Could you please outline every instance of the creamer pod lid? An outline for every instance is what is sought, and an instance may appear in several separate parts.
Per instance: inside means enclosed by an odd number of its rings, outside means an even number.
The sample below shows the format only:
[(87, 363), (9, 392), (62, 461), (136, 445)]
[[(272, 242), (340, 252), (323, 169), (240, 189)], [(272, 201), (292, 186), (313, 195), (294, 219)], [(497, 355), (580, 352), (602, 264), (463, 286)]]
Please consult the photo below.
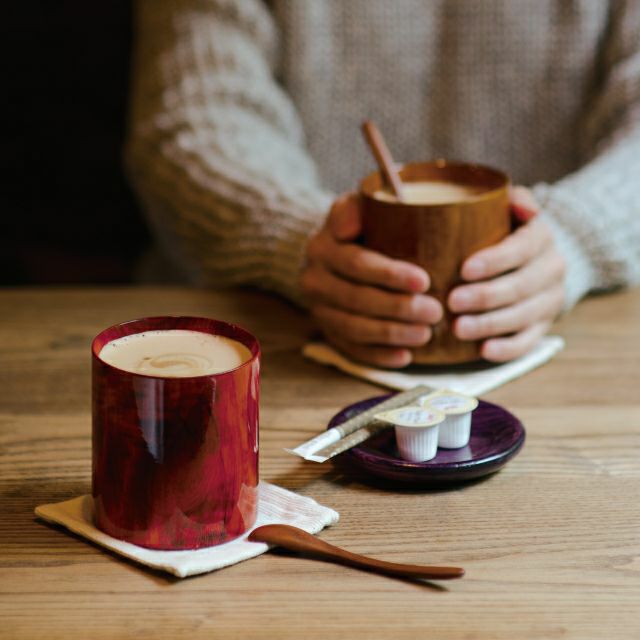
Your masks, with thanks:
[(441, 411), (435, 408), (429, 407), (423, 407), (415, 405), (402, 407), (378, 414), (375, 417), (380, 420), (385, 421), (398, 426), (407, 427), (423, 428), (437, 425), (445, 419), (445, 414)]

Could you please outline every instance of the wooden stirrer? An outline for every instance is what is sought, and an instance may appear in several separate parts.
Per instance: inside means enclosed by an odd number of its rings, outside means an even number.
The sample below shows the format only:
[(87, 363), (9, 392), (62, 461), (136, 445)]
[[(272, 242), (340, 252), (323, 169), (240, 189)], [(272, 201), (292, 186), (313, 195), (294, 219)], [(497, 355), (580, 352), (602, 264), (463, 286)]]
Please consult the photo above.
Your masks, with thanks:
[(391, 190), (399, 201), (403, 201), (403, 189), (402, 182), (396, 169), (393, 159), (389, 150), (381, 133), (375, 124), (370, 119), (363, 122), (361, 129), (366, 141), (376, 160), (382, 174)]

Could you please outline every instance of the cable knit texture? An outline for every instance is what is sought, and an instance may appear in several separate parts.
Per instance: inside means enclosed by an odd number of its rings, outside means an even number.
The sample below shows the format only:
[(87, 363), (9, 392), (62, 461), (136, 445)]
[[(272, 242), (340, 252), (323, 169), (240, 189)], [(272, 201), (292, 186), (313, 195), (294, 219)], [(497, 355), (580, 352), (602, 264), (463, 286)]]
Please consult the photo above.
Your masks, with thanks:
[(360, 138), (359, 125), (364, 118), (373, 118), (383, 130), (396, 158), (406, 161), (442, 157), (487, 163), (509, 171), (515, 182), (532, 186), (568, 264), (567, 309), (589, 291), (640, 282), (640, 0), (430, 0), (350, 0), (346, 2), (311, 0), (138, 0), (132, 118), (127, 157), (130, 173), (163, 250), (192, 282), (217, 285), (252, 284), (296, 298), (306, 240), (321, 224), (335, 193), (355, 188), (360, 178), (374, 168)]

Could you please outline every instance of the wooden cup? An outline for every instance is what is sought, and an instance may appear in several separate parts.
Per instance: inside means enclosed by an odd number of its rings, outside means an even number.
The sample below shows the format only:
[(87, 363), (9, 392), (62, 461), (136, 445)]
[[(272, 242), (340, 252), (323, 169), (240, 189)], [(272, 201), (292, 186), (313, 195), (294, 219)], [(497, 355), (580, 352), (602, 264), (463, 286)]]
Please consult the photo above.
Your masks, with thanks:
[(446, 302), (449, 292), (462, 281), (459, 273), (465, 259), (479, 250), (499, 242), (510, 233), (510, 219), (508, 189), (509, 179), (504, 173), (484, 166), (438, 160), (431, 162), (405, 164), (399, 172), (403, 182), (432, 181), (449, 182), (483, 188), (480, 192), (463, 201), (444, 204), (412, 204), (384, 201), (374, 197), (375, 192), (385, 187), (379, 172), (372, 173), (361, 182), (360, 188), (363, 210), (363, 233), (365, 246), (394, 258), (412, 262), (424, 268), (430, 276), (431, 285), (428, 293), (438, 299), (445, 308), (444, 318), (433, 329), (433, 336), (427, 345), (414, 350), (413, 363), (436, 365), (472, 362), (480, 359), (480, 341), (461, 341), (451, 331), (454, 315), (447, 310)]
[[(142, 547), (164, 550), (194, 549), (222, 544), (243, 535), (254, 525), (257, 516), (259, 391), (260, 345), (255, 337), (237, 325), (207, 318), (163, 316), (144, 318), (119, 324), (103, 330), (92, 343), (93, 417), (93, 463), (92, 490), (97, 528), (111, 536)], [(104, 345), (116, 339), (146, 331), (176, 329), (223, 336), (239, 341), (249, 349), (252, 358), (232, 370), (192, 377), (158, 377), (125, 371), (100, 359), (99, 354)]]

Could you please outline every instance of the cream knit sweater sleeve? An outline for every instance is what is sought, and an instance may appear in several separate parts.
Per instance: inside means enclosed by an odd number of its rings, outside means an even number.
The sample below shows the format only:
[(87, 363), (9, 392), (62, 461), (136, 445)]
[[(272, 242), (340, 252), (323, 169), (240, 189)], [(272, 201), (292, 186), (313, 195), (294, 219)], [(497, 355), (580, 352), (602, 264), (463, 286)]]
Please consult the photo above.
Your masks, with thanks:
[[(280, 42), (273, 16), (264, 0), (138, 0), (138, 24), (132, 121), (127, 155), (130, 174), (163, 250), (189, 272), (190, 281), (211, 285), (252, 284), (298, 299), (298, 280), (308, 237), (320, 226), (333, 196), (322, 188), (314, 162), (305, 149), (302, 125), (293, 103), (275, 80), (276, 69), (296, 69), (294, 88), (307, 108), (300, 107), (311, 144), (317, 150), (328, 129), (341, 145), (346, 131), (354, 131), (364, 105), (392, 104), (400, 97), (377, 84), (363, 84), (359, 69), (373, 50), (361, 50), (366, 17), (407, 9), (384, 0), (363, 0), (359, 3), (324, 3), (313, 0), (277, 3), (280, 19), (302, 43)], [(576, 79), (553, 90), (584, 92), (585, 114), (548, 152), (550, 160), (561, 159), (565, 166), (582, 168), (556, 182), (535, 184), (533, 189), (567, 264), (566, 309), (590, 291), (640, 283), (640, 0), (617, 0), (611, 3), (597, 63), (587, 87)], [(470, 18), (483, 18), (482, 24), (493, 24), (497, 15), (516, 20), (507, 2), (457, 3), (431, 1), (418, 8), (426, 13), (417, 24), (434, 24), (445, 15), (448, 32), (468, 26)], [(572, 35), (554, 28), (554, 4), (534, 3), (545, 31), (534, 41), (547, 44), (526, 62), (537, 76), (554, 73), (553, 37)], [(493, 82), (494, 65), (503, 63), (508, 54), (488, 30), (480, 68), (464, 60), (446, 71), (460, 82), (469, 74), (486, 74), (486, 82)], [(529, 118), (501, 122), (501, 129), (522, 139), (525, 150), (547, 118), (566, 118), (548, 99), (545, 110)], [(494, 109), (492, 101), (477, 101), (474, 93), (459, 92), (460, 113)], [(415, 31), (400, 20), (385, 42), (396, 52)], [(331, 85), (338, 93), (321, 93), (323, 65), (340, 70)], [(511, 83), (509, 95), (526, 90), (528, 80), (516, 71), (504, 80)], [(343, 29), (343, 8), (357, 6), (368, 9)], [(470, 129), (459, 126), (451, 117), (449, 136), (463, 138)], [(433, 82), (428, 65), (407, 76)], [(542, 175), (539, 156), (521, 159), (521, 170), (535, 162), (537, 175)], [(331, 153), (332, 168), (343, 176), (345, 162)], [(476, 148), (459, 139), (453, 148), (471, 153)], [(314, 154), (326, 174), (328, 159)], [(415, 82), (406, 92), (422, 90)], [(444, 11), (458, 5), (459, 11)]]
[(619, 11), (614, 13), (607, 48), (603, 53), (602, 68), (607, 69), (600, 81), (600, 87), (588, 109), (581, 146), (596, 151), (582, 169), (551, 185), (539, 183), (533, 190), (554, 233), (556, 243), (567, 262), (565, 309), (571, 308), (581, 297), (592, 291), (640, 284), (640, 2), (618, 2)]
[(250, 284), (273, 290), (295, 299), (306, 240), (321, 223), (333, 197), (321, 189), (314, 164), (305, 150), (302, 127), (293, 105), (274, 80), (273, 67), (277, 54), (277, 36), (271, 16), (261, 0), (246, 0), (240, 3), (217, 0), (140, 0), (137, 5), (137, 37), (132, 125), (126, 152), (128, 169), (162, 247), (180, 265), (187, 265), (192, 282), (210, 285)]

